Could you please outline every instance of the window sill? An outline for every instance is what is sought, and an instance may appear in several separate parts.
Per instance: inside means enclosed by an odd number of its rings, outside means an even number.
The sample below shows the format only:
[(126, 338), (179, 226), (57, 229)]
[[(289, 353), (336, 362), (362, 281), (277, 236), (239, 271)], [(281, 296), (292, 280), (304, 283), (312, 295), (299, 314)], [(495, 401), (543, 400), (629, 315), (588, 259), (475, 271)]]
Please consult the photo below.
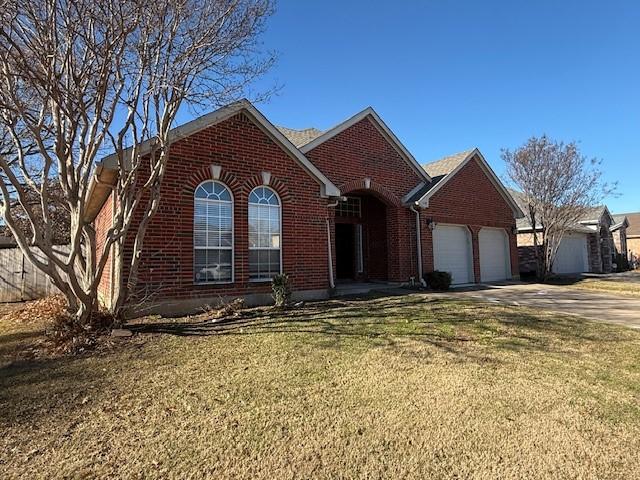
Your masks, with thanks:
[(264, 283), (271, 282), (272, 280), (272, 278), (266, 278), (264, 279), (249, 279), (249, 283)]
[(208, 286), (215, 285), (231, 285), (235, 283), (234, 281), (214, 281), (202, 282), (194, 281), (193, 284), (195, 286), (205, 286), (210, 285)]

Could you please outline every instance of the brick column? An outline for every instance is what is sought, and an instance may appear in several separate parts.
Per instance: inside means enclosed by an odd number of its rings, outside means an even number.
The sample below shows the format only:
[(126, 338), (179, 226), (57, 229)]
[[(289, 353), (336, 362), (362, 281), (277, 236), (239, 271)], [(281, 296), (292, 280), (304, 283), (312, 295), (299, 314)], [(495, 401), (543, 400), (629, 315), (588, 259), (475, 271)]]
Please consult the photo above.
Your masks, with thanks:
[(473, 268), (474, 274), (474, 282), (478, 284), (481, 280), (480, 262), (479, 245), (478, 234), (481, 228), (482, 227), (476, 226), (468, 226), (471, 233), (472, 245)]

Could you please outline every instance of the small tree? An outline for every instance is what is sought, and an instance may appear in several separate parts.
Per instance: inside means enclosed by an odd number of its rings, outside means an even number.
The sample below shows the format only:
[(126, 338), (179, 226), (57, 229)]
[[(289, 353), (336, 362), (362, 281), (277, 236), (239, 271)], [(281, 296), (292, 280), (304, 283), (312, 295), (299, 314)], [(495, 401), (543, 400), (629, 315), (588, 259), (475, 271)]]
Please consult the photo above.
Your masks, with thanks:
[(513, 151), (506, 149), (502, 150), (502, 158), (506, 164), (507, 181), (521, 192), (521, 200), (533, 230), (533, 240), (539, 278), (546, 281), (551, 273), (560, 242), (569, 229), (576, 226), (594, 206), (600, 204), (605, 197), (613, 192), (613, 187), (603, 182), (600, 161), (582, 155), (576, 143), (572, 142), (567, 144), (555, 141), (544, 135), (540, 138), (532, 137), (521, 147)]
[[(273, 55), (262, 51), (257, 40), (272, 9), (272, 0), (42, 0), (36, 1), (0, 0), (0, 209), (8, 229), (27, 258), (49, 277), (67, 298), (70, 314), (80, 323), (86, 323), (97, 306), (97, 288), (108, 258), (114, 258), (115, 300), (112, 305), (117, 315), (134, 289), (147, 226), (158, 208), (160, 187), (169, 156), (169, 133), (180, 110), (186, 106), (214, 108), (244, 97), (249, 84), (273, 65)], [(87, 213), (96, 161), (112, 151), (117, 155), (118, 175), (112, 191), (115, 202), (113, 221), (100, 252), (96, 250), (96, 232)], [(54, 221), (50, 212), (52, 185), (59, 190), (61, 202), (69, 216), (69, 254), (55, 249)], [(122, 246), (131, 240), (134, 254), (125, 260)], [(142, 153), (138, 145), (144, 142), (151, 146), (151, 154)], [(35, 257), (30, 247), (37, 246), (45, 259)]]

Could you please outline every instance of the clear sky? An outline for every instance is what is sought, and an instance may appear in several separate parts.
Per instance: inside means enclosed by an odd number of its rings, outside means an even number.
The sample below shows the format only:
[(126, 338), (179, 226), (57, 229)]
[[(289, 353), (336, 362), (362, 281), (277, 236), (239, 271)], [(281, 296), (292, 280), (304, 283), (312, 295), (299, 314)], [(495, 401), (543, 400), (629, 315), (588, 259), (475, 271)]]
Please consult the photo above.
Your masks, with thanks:
[(499, 149), (517, 147), (532, 135), (546, 133), (556, 139), (579, 141), (584, 154), (603, 159), (607, 181), (619, 181), (619, 197), (606, 200), (612, 212), (640, 211), (640, 1), (583, 0), (351, 1), (281, 0), (263, 38), (266, 46), (279, 52), (279, 63), (264, 81), (264, 86), (277, 80), (283, 87), (279, 95), (259, 107), (273, 123), (294, 128), (329, 128), (369, 105), (374, 108), (421, 163), (476, 146), (480, 148), (498, 175), (504, 172)]

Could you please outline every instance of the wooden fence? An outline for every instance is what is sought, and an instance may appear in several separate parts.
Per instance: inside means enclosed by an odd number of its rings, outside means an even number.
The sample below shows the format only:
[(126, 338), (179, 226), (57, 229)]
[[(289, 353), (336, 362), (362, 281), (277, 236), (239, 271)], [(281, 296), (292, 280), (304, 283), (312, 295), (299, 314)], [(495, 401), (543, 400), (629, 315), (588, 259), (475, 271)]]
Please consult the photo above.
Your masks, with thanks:
[[(0, 302), (17, 302), (21, 301), (32, 300), (54, 294), (58, 291), (48, 277), (34, 266), (23, 254), (19, 248), (10, 248), (6, 249), (0, 249)], [(37, 257), (45, 258), (40, 250), (34, 248), (33, 252)], [(68, 246), (59, 246), (60, 251), (68, 251)]]

